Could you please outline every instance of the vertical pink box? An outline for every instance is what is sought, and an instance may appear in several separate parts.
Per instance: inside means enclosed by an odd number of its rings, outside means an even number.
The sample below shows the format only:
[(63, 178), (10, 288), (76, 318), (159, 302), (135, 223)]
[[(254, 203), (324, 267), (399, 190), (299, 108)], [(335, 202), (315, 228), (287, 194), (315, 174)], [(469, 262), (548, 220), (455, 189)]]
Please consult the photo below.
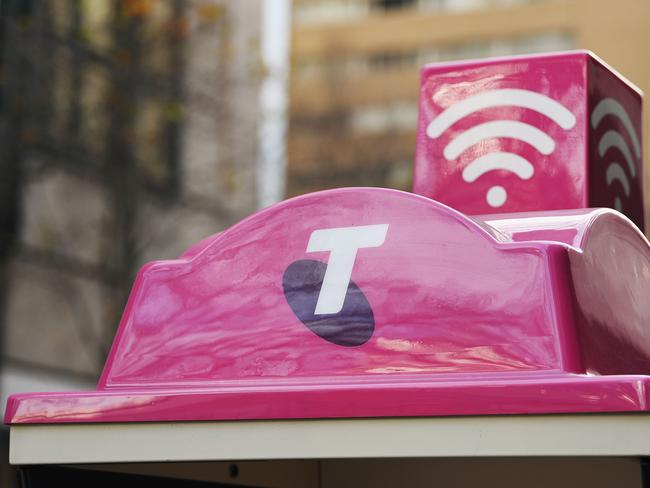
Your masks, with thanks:
[(644, 224), (642, 159), (642, 94), (636, 87), (587, 50), (427, 65), (422, 69), (419, 119), (413, 192), (438, 200), (467, 214), (477, 214), (596, 207), (612, 207), (624, 213), (643, 230)]

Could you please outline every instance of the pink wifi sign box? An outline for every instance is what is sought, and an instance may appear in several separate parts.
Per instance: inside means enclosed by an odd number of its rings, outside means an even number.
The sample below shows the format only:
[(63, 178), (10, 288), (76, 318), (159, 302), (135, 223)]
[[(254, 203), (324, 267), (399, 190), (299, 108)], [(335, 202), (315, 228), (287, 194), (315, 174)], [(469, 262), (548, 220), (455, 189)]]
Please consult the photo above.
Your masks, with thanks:
[(414, 192), (430, 197), (470, 214), (597, 207), (614, 208), (624, 213), (643, 229), (644, 219), (642, 186), (641, 95), (636, 88), (589, 52), (572, 52), (427, 65), (422, 69), (419, 123), (414, 180)]

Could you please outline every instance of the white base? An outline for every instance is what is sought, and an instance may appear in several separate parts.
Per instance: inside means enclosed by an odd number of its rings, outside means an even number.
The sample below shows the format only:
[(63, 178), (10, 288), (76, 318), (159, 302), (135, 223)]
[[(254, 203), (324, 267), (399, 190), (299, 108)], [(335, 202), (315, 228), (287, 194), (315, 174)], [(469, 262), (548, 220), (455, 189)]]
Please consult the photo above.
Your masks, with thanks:
[(650, 456), (650, 413), (628, 413), (624, 414), (549, 415), (322, 420), (189, 422), (169, 423), (11, 425), (10, 461), (13, 465), (196, 461), (319, 459), (453, 457), (610, 456)]

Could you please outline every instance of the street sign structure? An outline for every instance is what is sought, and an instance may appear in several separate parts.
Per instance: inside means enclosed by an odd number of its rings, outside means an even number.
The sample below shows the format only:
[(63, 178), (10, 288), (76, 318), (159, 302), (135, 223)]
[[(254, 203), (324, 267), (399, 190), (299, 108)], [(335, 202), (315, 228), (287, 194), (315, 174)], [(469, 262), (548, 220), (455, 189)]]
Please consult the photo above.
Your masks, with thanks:
[[(505, 94), (514, 105), (555, 117), (558, 155), (534, 172), (544, 184), (531, 191), (542, 208), (548, 204), (540, 191), (558, 175), (550, 167), (564, 163), (564, 173), (578, 176), (563, 183), (581, 191), (560, 192), (578, 208), (469, 216), (427, 196), (380, 188), (344, 188), (304, 195), (273, 205), (202, 241), (175, 259), (150, 263), (139, 271), (97, 389), (92, 391), (11, 395), (4, 420), (11, 428), (11, 462), (20, 466), (22, 486), (119, 484), (125, 486), (186, 486), (191, 480), (219, 486), (454, 486), (647, 486), (646, 456), (650, 456), (650, 334), (646, 331), (650, 308), (650, 243), (631, 219), (611, 208), (586, 209), (588, 175), (575, 161), (588, 154), (587, 109), (580, 91), (546, 106), (542, 95), (504, 87), (465, 95), (487, 111), (498, 108)], [(477, 112), (462, 100), (429, 121), (427, 138)], [(487, 151), (448, 179), (451, 189), (466, 172), (497, 177), (495, 153)], [(590, 114), (596, 128), (607, 121), (626, 119), (612, 102), (598, 102)], [(444, 148), (474, 150), (475, 129), (464, 128)], [(528, 113), (516, 124), (473, 121), (493, 135), (527, 124)], [(531, 59), (579, 65), (589, 58), (574, 53)], [(624, 152), (608, 131), (596, 143)], [(470, 208), (479, 210), (475, 194), (456, 186)], [(522, 162), (514, 154), (501, 151), (501, 161)], [(420, 150), (430, 155), (437, 150), (420, 138)], [(561, 143), (557, 130), (569, 131), (583, 127)], [(529, 143), (546, 140), (528, 127)], [(518, 211), (518, 189), (509, 201)], [(415, 168), (423, 175), (421, 152)], [(481, 84), (467, 82), (468, 92)]]

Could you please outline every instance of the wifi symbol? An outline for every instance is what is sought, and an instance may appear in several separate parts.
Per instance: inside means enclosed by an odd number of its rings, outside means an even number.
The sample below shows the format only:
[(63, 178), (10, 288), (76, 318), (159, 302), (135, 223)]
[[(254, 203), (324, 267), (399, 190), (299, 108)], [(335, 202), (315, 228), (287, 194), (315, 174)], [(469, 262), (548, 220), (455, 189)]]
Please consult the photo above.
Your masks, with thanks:
[[(604, 98), (595, 107), (591, 115), (591, 127), (595, 130), (607, 115), (612, 115), (619, 119), (628, 135), (633, 147), (636, 159), (640, 161), (641, 153), (641, 147), (638, 137), (628, 113), (620, 103), (612, 98)], [(621, 133), (615, 130), (607, 130), (601, 137), (598, 143), (598, 155), (602, 161), (611, 148), (618, 149), (624, 158), (630, 174), (635, 179), (637, 174), (635, 161), (632, 156), (629, 146)], [(626, 197), (630, 197), (630, 182), (621, 164), (617, 161), (613, 161), (608, 166), (605, 174), (607, 185), (611, 186), (614, 181), (618, 181), (622, 186)], [(618, 196), (614, 201), (614, 208), (622, 212), (622, 202)]]
[[(568, 109), (558, 102), (540, 93), (522, 89), (497, 89), (477, 94), (451, 105), (431, 121), (427, 128), (427, 136), (433, 139), (440, 137), (447, 129), (460, 120), (477, 111), (493, 107), (508, 106), (519, 107), (535, 111), (549, 118), (565, 130), (573, 128), (576, 123), (576, 118)], [(526, 142), (543, 155), (550, 155), (555, 149), (556, 145), (554, 140), (541, 130), (529, 124), (513, 120), (494, 120), (482, 123), (460, 133), (445, 146), (442, 154), (448, 162), (454, 160), (471, 147), (486, 139), (499, 138), (511, 138)], [(477, 157), (464, 168), (462, 175), (464, 181), (472, 183), (489, 171), (498, 170), (505, 170), (513, 173), (523, 180), (527, 180), (533, 177), (535, 171), (532, 163), (522, 156), (511, 152), (492, 152)], [(487, 203), (493, 207), (500, 207), (507, 202), (507, 192), (501, 185), (494, 185), (488, 191), (486, 197)]]

